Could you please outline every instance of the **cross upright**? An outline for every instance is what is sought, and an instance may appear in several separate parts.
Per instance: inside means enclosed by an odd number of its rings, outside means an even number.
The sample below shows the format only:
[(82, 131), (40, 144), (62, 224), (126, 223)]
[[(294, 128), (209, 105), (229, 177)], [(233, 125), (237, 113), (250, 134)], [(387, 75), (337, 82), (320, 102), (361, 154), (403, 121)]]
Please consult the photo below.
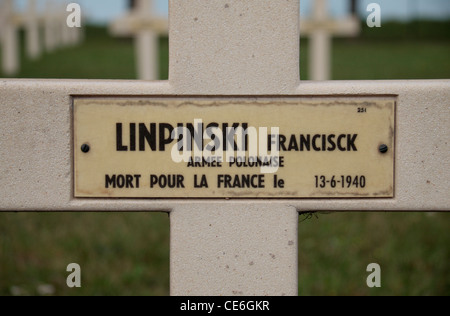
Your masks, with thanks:
[(55, 4), (53, 0), (46, 0), (45, 5), (44, 29), (44, 38), (45, 48), (47, 52), (53, 52), (58, 47), (59, 43), (59, 30), (60, 26), (57, 22), (55, 10)]
[(14, 11), (14, 4), (12, 0), (6, 0), (2, 2), (1, 12), (2, 16), (0, 19), (0, 35), (2, 54), (2, 67), (3, 73), (9, 76), (16, 75), (20, 68), (20, 53), (19, 46), (18, 29), (19, 21), (17, 16)]
[[(442, 167), (442, 162), (450, 160), (448, 148), (450, 80), (413, 81), (299, 82), (299, 0), (293, 0), (201, 0), (179, 1), (171, 0), (170, 5), (170, 64), (169, 81), (3, 80), (0, 85), (0, 149), (8, 148), (7, 154), (0, 155), (0, 211), (153, 211), (170, 213), (170, 287), (172, 295), (297, 295), (298, 291), (298, 211), (448, 211), (450, 203), (448, 192), (449, 170)], [(216, 187), (213, 180), (234, 174), (255, 172), (224, 166), (210, 170), (176, 167), (170, 156), (168, 130), (173, 132), (177, 122), (189, 122), (193, 118), (203, 118), (217, 128), (218, 123), (263, 122), (280, 127), (281, 132), (292, 131), (291, 143), (278, 137), (278, 148), (283, 146), (287, 164), (278, 171), (286, 176), (286, 183), (270, 181), (274, 174), (246, 189), (223, 187), (223, 181)], [(210, 179), (210, 188), (188, 188), (191, 172), (205, 173)], [(162, 173), (178, 173), (178, 186), (167, 188), (167, 180), (153, 175)], [(301, 132), (300, 146), (296, 139)]]
[(0, 45), (4, 44), (3, 43), (3, 36), (4, 30), (6, 23), (6, 13), (5, 2), (3, 1), (1, 2), (0, 3)]
[(26, 29), (26, 42), (27, 54), (30, 59), (36, 59), (40, 57), (41, 53), (40, 26), (40, 18), (37, 10), (36, 1), (34, 0), (28, 0), (28, 6), (24, 21)]
[(61, 5), (61, 3), (57, 3), (53, 0), (47, 0), (45, 3), (45, 13), (43, 17), (44, 21), (44, 42), (45, 48), (47, 52), (52, 52), (61, 47), (67, 45), (71, 44), (71, 33), (77, 33), (79, 32), (77, 28), (74, 29), (77, 31), (70, 31), (66, 24), (66, 13), (65, 6)]

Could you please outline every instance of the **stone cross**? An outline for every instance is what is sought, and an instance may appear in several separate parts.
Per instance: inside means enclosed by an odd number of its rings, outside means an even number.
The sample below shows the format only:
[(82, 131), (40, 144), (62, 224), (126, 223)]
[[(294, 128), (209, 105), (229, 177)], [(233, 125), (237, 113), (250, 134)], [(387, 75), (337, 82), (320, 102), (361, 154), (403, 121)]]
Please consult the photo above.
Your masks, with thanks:
[[(44, 18), (44, 36), (45, 50), (48, 52), (52, 52), (56, 50), (60, 46), (62, 41), (61, 37), (62, 29), (60, 9), (53, 0), (46, 0), (46, 6)], [(61, 11), (65, 14), (65, 10)]]
[[(229, 0), (170, 1), (170, 73), (168, 81), (16, 80), (1, 80), (0, 89), (0, 149), (8, 148), (0, 157), (0, 211), (161, 211), (170, 213), (170, 287), (172, 295), (298, 295), (298, 212), (310, 211), (448, 211), (450, 203), (448, 191), (450, 171), (441, 164), (450, 160), (450, 154), (446, 143), (449, 133), (450, 80), (398, 81), (347, 81), (316, 83), (299, 81), (299, 0), (255, 0), (251, 1)], [(182, 198), (178, 199), (165, 198), (155, 199), (144, 198), (111, 199), (107, 196), (84, 198), (80, 195), (92, 193), (78, 187), (79, 177), (88, 176), (104, 163), (117, 163), (116, 167), (133, 168), (123, 158), (140, 156), (139, 147), (146, 149), (145, 137), (152, 137), (145, 124), (138, 126), (143, 136), (138, 143), (122, 143), (121, 124), (97, 128), (103, 134), (90, 139), (92, 148), (81, 139), (80, 129), (95, 127), (119, 110), (123, 118), (132, 111), (151, 116), (166, 110), (175, 115), (187, 107), (205, 114), (220, 110), (220, 103), (237, 104), (228, 115), (250, 120), (257, 119), (263, 111), (267, 120), (294, 120), (283, 107), (268, 113), (272, 106), (270, 100), (286, 100), (294, 113), (299, 106), (315, 111), (318, 100), (325, 104), (318, 116), (328, 118), (345, 105), (351, 109), (354, 103), (369, 100), (386, 100), (389, 105), (395, 104), (395, 112), (388, 112), (390, 122), (395, 119), (395, 126), (383, 131), (396, 141), (390, 143), (390, 155), (397, 157), (390, 168), (394, 172), (387, 182), (392, 184), (387, 193), (376, 196), (361, 195), (357, 198), (331, 195), (323, 199), (314, 196), (262, 199), (255, 194), (247, 198), (215, 199)], [(133, 146), (136, 151), (121, 151), (119, 162), (112, 155), (87, 172), (80, 169), (78, 163), (91, 161), (102, 154), (103, 136), (117, 140), (117, 150), (129, 150)], [(344, 121), (343, 131), (355, 117), (359, 120), (379, 110), (377, 106), (357, 114), (356, 107)], [(378, 144), (369, 144), (371, 149), (365, 155), (375, 161), (386, 159), (377, 152)], [(73, 121), (83, 103), (88, 104), (86, 120)], [(251, 115), (247, 113), (257, 100), (264, 105)], [(306, 172), (309, 166), (293, 165), (291, 172)], [(166, 159), (157, 169), (169, 168), (172, 161)], [(328, 190), (333, 183), (315, 179)], [(165, 106), (168, 99), (181, 106)], [(306, 185), (314, 186), (314, 178), (307, 179)], [(144, 160), (146, 169), (155, 163)], [(327, 148), (318, 141), (316, 149)], [(128, 140), (133, 140), (131, 123)], [(204, 194), (213, 194), (212, 190), (203, 190)], [(318, 123), (319, 127), (334, 120)], [(364, 163), (362, 170), (371, 171)], [(377, 136), (381, 129), (369, 134)], [(99, 109), (94, 118), (92, 109)], [(150, 103), (155, 105), (149, 108), (142, 108)], [(165, 154), (153, 152), (152, 157)]]
[(19, 49), (18, 26), (19, 23), (18, 18), (14, 11), (14, 5), (12, 0), (4, 0), (2, 10), (2, 18), (3, 22), (1, 26), (2, 27), (1, 34), (2, 44), (1, 42), (2, 54), (2, 69), (4, 74), (8, 76), (12, 76), (18, 73), (20, 66), (20, 53)]
[(117, 36), (128, 36), (133, 35), (135, 39), (136, 67), (138, 78), (142, 80), (154, 80), (158, 79), (159, 69), (158, 52), (159, 48), (158, 41), (159, 34), (167, 34), (168, 27), (168, 23), (166, 19), (155, 17), (153, 13), (153, 0), (138, 0), (134, 9), (127, 15), (113, 22), (110, 26), (111, 33)]
[(354, 16), (338, 20), (333, 20), (328, 17), (327, 10), (327, 0), (314, 0), (312, 18), (309, 20), (301, 20), (300, 27), (301, 36), (308, 35), (310, 39), (309, 46), (309, 76), (311, 80), (322, 81), (331, 79), (331, 36), (357, 36), (360, 31), (360, 27), (359, 20)]
[(2, 40), (5, 26), (6, 22), (6, 12), (5, 3), (6, 2), (2, 1), (0, 3), (0, 45), (2, 44)]
[[(68, 44), (71, 45), (77, 45), (83, 42), (85, 38), (85, 22), (83, 18), (84, 17), (82, 14), (81, 19), (81, 27), (78, 27), (68, 28), (67, 25), (65, 26), (68, 30)], [(66, 20), (66, 15), (68, 14), (67, 12), (63, 15), (64, 19), (63, 17), (64, 23)]]
[(25, 22), (26, 34), (26, 44), (27, 54), (29, 58), (33, 60), (39, 58), (41, 53), (40, 24), (40, 20), (36, 5), (36, 0), (28, 0), (28, 9), (24, 17)]

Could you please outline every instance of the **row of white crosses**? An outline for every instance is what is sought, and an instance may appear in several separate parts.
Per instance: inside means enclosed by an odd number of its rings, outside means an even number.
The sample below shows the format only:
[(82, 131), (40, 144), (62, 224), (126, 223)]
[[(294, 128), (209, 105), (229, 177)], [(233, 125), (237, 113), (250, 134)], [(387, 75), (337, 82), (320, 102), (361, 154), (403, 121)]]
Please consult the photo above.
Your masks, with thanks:
[[(67, 18), (66, 6), (62, 3), (57, 5), (53, 0), (47, 0), (44, 14), (39, 12), (36, 0), (28, 0), (27, 7), (25, 12), (19, 13), (15, 11), (13, 0), (1, 0), (0, 5), (0, 47), (2, 51), (2, 57), (1, 70), (4, 75), (11, 76), (17, 74), (20, 69), (20, 58), (19, 29), (24, 27), (25, 33), (25, 42), (26, 56), (33, 60), (38, 59), (41, 55), (43, 51), (51, 52), (60, 47), (74, 45), (78, 43), (82, 40), (83, 34), (79, 28), (69, 28), (66, 24), (66, 16)], [(43, 41), (42, 38), (41, 31), (43, 31)]]
[[(167, 35), (168, 29), (167, 19), (159, 18), (154, 15), (153, 0), (138, 0), (135, 8), (125, 16), (116, 20), (111, 23), (110, 28), (112, 35), (117, 36), (134, 36), (135, 40), (136, 66), (138, 78), (142, 80), (154, 80), (158, 79), (159, 68), (158, 65), (158, 35)], [(300, 24), (300, 35), (310, 37), (309, 54), (310, 58), (309, 67), (309, 76), (311, 80), (322, 81), (331, 79), (331, 38), (333, 35), (340, 36), (357, 36), (360, 31), (360, 24), (357, 16), (350, 16), (340, 20), (331, 19), (328, 14), (327, 0), (314, 0), (313, 5), (313, 13), (311, 18), (302, 20)]]

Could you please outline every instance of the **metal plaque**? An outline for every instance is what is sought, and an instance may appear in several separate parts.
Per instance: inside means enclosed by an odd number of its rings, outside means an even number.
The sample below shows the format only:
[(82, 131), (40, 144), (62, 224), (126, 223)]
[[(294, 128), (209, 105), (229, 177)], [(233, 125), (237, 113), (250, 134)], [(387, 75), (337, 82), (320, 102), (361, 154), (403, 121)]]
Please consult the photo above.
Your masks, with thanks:
[(73, 97), (74, 155), (74, 196), (78, 198), (311, 198), (390, 198), (394, 196), (395, 97), (292, 97)]

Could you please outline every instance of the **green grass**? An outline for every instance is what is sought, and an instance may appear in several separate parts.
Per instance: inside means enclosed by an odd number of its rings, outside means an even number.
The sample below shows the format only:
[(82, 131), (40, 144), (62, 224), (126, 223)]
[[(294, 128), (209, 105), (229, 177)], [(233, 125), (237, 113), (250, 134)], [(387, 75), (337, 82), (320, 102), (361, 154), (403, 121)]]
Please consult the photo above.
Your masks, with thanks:
[[(336, 213), (334, 214), (320, 215), (300, 222), (299, 227), (299, 295), (450, 295), (450, 233), (450, 214), (439, 213)], [(381, 267), (381, 288), (367, 288), (366, 279), (370, 273), (365, 271), (369, 263), (378, 263)]]
[[(22, 294), (39, 295), (38, 286), (46, 283), (54, 286), (54, 295), (167, 295), (169, 291), (169, 223), (167, 214), (153, 213), (0, 213), (0, 295)], [(299, 293), (305, 295), (450, 295), (450, 233), (450, 216), (445, 213), (334, 213), (306, 219), (301, 215), (299, 226)], [(366, 30), (364, 38), (350, 40), (338, 39), (333, 42), (333, 79), (397, 79), (450, 78), (450, 41), (444, 37), (429, 39), (411, 37), (382, 39)], [(34, 63), (23, 58), (20, 78), (70, 78), (135, 79), (133, 47), (131, 39), (109, 39), (103, 29), (90, 28), (85, 42), (80, 47), (66, 48), (44, 56)], [(66, 266), (73, 262), (80, 263), (82, 270), (82, 289), (69, 289), (65, 284), (67, 275)], [(367, 266), (371, 262), (380, 263), (382, 271), (382, 288), (370, 289), (366, 286)], [(161, 41), (160, 62), (161, 66), (160, 79), (168, 78), (168, 41), (164, 37)], [(307, 78), (307, 41), (301, 40), (302, 55), (301, 72), (302, 79)], [(382, 28), (383, 32), (388, 34), (403, 33), (396, 28), (392, 33)]]
[[(0, 295), (10, 295), (13, 287), (19, 287), (24, 295), (38, 295), (37, 286), (44, 284), (54, 285), (55, 295), (167, 295), (169, 284), (169, 268), (168, 264), (169, 250), (169, 226), (168, 215), (163, 213), (1, 213), (0, 221)], [(69, 274), (66, 270), (68, 263), (78, 263), (81, 267), (82, 288), (78, 289), (71, 289), (66, 286), (66, 279)]]
[(335, 53), (333, 57), (333, 79), (350, 80), (357, 80), (370, 79), (374, 80), (383, 79), (443, 79), (450, 78), (450, 42), (406, 40), (372, 41), (353, 41), (340, 40), (334, 45)]

